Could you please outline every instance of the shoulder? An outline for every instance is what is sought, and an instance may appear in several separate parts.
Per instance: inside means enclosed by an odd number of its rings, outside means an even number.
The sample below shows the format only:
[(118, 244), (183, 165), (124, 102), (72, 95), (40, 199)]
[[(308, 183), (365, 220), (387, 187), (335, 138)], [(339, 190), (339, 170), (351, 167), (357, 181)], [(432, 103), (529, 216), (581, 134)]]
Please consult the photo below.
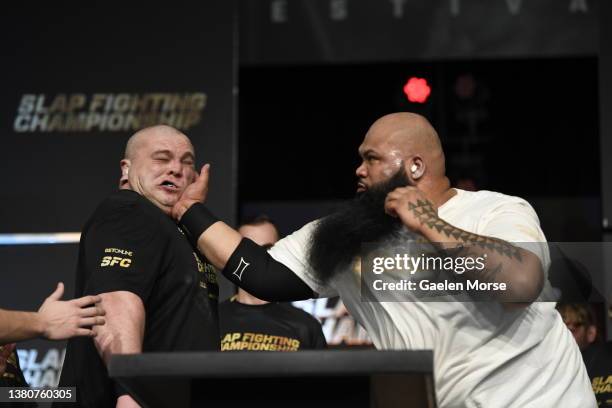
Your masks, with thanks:
[(129, 190), (120, 190), (111, 194), (102, 201), (95, 211), (85, 227), (84, 230), (89, 232), (94, 231), (100, 231), (113, 232), (120, 235), (127, 240), (133, 239), (139, 241), (145, 237), (149, 238), (157, 234), (163, 219), (168, 217), (145, 198), (133, 191)]
[(535, 211), (529, 202), (523, 198), (492, 191), (484, 190), (474, 192), (458, 190), (458, 195), (455, 200), (451, 201), (446, 209), (448, 213), (458, 212), (465, 215), (470, 213), (474, 217), (478, 218), (481, 224), (491, 219), (497, 218), (500, 216), (507, 215), (513, 218), (517, 217), (535, 222), (539, 224), (539, 220)]
[(287, 260), (288, 257), (293, 257), (301, 259), (305, 258), (307, 249), (318, 220), (315, 220), (303, 226), (303, 227), (278, 241), (274, 245), (269, 251), (271, 256), (282, 263)]
[(505, 194), (498, 192), (483, 190), (472, 192), (471, 191), (457, 190), (461, 202), (465, 203), (467, 205), (476, 205), (480, 208), (485, 209), (490, 209), (490, 210), (506, 206), (513, 206), (524, 207), (527, 209), (532, 209), (531, 205), (524, 199), (520, 197)]
[(315, 220), (306, 224), (302, 227), (278, 241), (279, 242), (305, 241), (308, 241), (312, 235), (319, 221), (320, 220)]
[(546, 239), (541, 229), (539, 219), (533, 207), (523, 198), (486, 190), (474, 192), (458, 190), (458, 194), (439, 209), (439, 214), (441, 218), (458, 227), (474, 233), (502, 239), (511, 242), (545, 242)]

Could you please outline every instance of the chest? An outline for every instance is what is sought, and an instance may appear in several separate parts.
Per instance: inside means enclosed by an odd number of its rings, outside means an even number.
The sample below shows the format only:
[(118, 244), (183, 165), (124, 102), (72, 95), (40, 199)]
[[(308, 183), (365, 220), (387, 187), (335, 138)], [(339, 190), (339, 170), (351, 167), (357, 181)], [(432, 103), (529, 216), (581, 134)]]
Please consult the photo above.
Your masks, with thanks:
[(159, 283), (165, 290), (184, 295), (193, 294), (212, 300), (217, 301), (219, 291), (218, 287), (216, 270), (212, 264), (192, 246), (182, 230), (177, 225), (173, 225), (168, 232), (172, 238), (169, 242), (164, 259), (163, 273), (161, 274)]

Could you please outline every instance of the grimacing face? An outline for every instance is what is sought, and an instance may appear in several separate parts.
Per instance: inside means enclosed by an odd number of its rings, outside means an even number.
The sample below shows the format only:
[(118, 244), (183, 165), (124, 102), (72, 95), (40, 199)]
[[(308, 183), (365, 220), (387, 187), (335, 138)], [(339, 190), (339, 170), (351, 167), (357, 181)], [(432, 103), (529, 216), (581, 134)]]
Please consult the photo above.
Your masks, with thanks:
[(155, 132), (147, 136), (139, 145), (133, 157), (129, 160), (125, 160), (128, 164), (128, 179), (130, 188), (145, 197), (167, 214), (170, 215), (173, 206), (178, 200), (185, 188), (195, 180), (195, 156), (193, 147), (187, 137), (179, 133)]

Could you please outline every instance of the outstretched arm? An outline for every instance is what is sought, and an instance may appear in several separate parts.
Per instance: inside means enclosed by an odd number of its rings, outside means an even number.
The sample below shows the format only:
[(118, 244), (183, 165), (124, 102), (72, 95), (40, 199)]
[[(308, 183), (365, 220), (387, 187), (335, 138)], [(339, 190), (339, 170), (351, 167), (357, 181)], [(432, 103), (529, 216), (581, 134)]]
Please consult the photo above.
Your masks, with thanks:
[(60, 301), (64, 291), (64, 283), (59, 283), (56, 289), (43, 303), (37, 312), (28, 312), (0, 310), (0, 345), (40, 337), (52, 340), (61, 340), (76, 336), (95, 336), (94, 332), (90, 326), (102, 325), (106, 322), (102, 316), (105, 314), (104, 309), (96, 305), (102, 299), (98, 296), (88, 296), (67, 301)]
[(269, 301), (286, 301), (307, 299), (313, 297), (314, 293), (304, 282), (287, 267), (273, 259), (264, 248), (243, 237), (235, 230), (228, 225), (217, 219), (202, 204), (207, 196), (210, 166), (205, 164), (197, 178), (183, 193), (180, 199), (173, 208), (173, 216), (184, 228), (203, 255), (232, 282), (261, 299)]

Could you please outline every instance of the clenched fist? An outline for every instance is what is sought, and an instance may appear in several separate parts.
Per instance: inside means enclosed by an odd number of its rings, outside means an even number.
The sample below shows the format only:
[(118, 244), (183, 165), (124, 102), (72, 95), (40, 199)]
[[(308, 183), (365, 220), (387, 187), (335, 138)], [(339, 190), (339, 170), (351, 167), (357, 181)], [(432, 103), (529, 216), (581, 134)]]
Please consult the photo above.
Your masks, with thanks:
[(385, 212), (391, 216), (399, 218), (407, 227), (416, 232), (420, 232), (423, 225), (433, 222), (438, 218), (436, 209), (420, 190), (415, 187), (408, 186), (397, 188), (388, 194), (385, 201)]

